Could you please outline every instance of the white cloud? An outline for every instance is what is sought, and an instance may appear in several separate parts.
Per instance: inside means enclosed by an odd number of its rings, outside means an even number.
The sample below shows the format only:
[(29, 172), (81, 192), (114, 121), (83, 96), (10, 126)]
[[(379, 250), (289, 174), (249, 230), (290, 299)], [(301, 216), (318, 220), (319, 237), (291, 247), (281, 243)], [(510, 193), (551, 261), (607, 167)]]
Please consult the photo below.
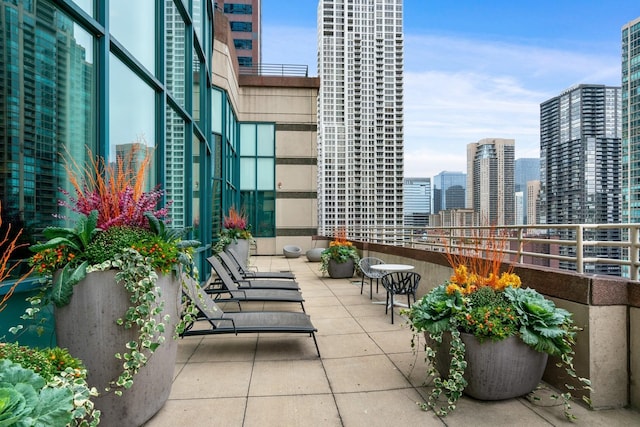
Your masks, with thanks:
[(510, 138), (515, 139), (517, 157), (539, 157), (539, 105), (574, 84), (585, 83), (619, 85), (620, 61), (616, 55), (585, 54), (528, 46), (457, 38), (408, 36), (405, 41), (405, 175), (431, 177), (443, 170), (457, 170), (466, 172), (466, 144), (488, 137)]

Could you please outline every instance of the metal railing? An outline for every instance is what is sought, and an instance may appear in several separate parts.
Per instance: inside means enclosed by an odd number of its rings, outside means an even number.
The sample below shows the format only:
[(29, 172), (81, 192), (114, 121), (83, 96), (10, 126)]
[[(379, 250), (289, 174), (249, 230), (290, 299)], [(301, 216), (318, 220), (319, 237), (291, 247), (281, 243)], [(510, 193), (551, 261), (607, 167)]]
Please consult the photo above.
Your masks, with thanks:
[(640, 224), (569, 224), (505, 226), (425, 227), (346, 227), (347, 238), (351, 240), (400, 246), (439, 252), (446, 252), (474, 256), (482, 256), (484, 245), (490, 238), (504, 243), (504, 261), (514, 263), (529, 264), (574, 271), (585, 274), (606, 274), (638, 280), (640, 267)]
[(308, 77), (308, 65), (284, 64), (261, 64), (263, 63), (249, 66), (239, 66), (239, 73), (242, 75), (257, 75), (280, 76), (289, 76)]

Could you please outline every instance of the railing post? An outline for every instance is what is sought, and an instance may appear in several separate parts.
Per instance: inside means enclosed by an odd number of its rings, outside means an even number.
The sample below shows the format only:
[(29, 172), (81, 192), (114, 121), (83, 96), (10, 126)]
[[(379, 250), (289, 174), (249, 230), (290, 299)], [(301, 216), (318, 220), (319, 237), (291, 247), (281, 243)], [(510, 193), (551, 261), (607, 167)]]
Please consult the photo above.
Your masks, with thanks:
[(583, 249), (584, 251), (583, 240), (583, 225), (577, 225), (575, 229), (576, 235), (576, 268), (577, 272), (582, 274), (584, 271), (584, 254)]
[(635, 281), (638, 280), (638, 267), (636, 264), (639, 259), (640, 252), (638, 244), (639, 240), (639, 229), (636, 225), (632, 227), (629, 227), (629, 246), (629, 256), (630, 278)]

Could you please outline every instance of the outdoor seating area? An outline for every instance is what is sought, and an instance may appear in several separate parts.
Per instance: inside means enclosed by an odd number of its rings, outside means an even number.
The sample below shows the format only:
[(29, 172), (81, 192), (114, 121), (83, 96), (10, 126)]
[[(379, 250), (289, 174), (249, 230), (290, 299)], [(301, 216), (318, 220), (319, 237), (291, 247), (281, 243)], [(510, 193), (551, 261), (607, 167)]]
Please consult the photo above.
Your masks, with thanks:
[[(237, 335), (232, 331), (217, 335), (205, 333), (180, 339), (171, 394), (164, 406), (145, 426), (156, 427), (181, 425), (226, 426), (384, 426), (398, 423), (431, 426), (561, 426), (573, 424), (564, 418), (562, 404), (547, 398), (549, 390), (540, 391), (541, 400), (534, 403), (522, 398), (491, 402), (484, 402), (465, 397), (460, 400), (456, 410), (443, 419), (423, 410), (415, 403), (424, 401), (430, 389), (424, 385), (426, 370), (423, 352), (413, 353), (410, 345), (411, 333), (397, 307), (393, 307), (396, 317), (394, 325), (379, 305), (372, 304), (368, 294), (361, 294), (361, 278), (333, 279), (320, 274), (317, 263), (309, 262), (305, 257), (289, 258), (280, 255), (252, 257), (251, 264), (259, 271), (292, 271), (305, 301), (306, 315), (300, 305), (287, 302), (242, 302), (242, 312), (297, 312), (296, 317), (307, 316), (316, 331), (317, 349), (308, 332), (242, 333)], [(573, 425), (606, 426), (623, 426), (640, 425), (640, 413), (624, 409), (592, 411), (575, 401), (572, 412), (579, 419)], [(236, 302), (220, 302), (216, 314), (237, 316), (238, 308)], [(385, 303), (387, 291), (381, 287), (372, 295), (374, 302)], [(210, 329), (208, 322), (199, 320), (193, 328)]]

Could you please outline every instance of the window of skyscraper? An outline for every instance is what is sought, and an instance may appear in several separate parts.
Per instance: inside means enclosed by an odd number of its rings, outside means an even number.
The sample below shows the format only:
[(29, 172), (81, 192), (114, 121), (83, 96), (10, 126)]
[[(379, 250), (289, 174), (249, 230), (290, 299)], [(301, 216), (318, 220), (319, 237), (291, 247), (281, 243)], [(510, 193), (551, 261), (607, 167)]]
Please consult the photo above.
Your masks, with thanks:
[(237, 32), (252, 32), (252, 23), (250, 22), (245, 22), (231, 21), (230, 23), (230, 27), (232, 31)]
[(234, 39), (234, 45), (236, 49), (240, 49), (251, 50), (252, 48), (252, 40), (250, 39)]
[(224, 3), (224, 13), (233, 14), (252, 14), (252, 5), (250, 4)]

